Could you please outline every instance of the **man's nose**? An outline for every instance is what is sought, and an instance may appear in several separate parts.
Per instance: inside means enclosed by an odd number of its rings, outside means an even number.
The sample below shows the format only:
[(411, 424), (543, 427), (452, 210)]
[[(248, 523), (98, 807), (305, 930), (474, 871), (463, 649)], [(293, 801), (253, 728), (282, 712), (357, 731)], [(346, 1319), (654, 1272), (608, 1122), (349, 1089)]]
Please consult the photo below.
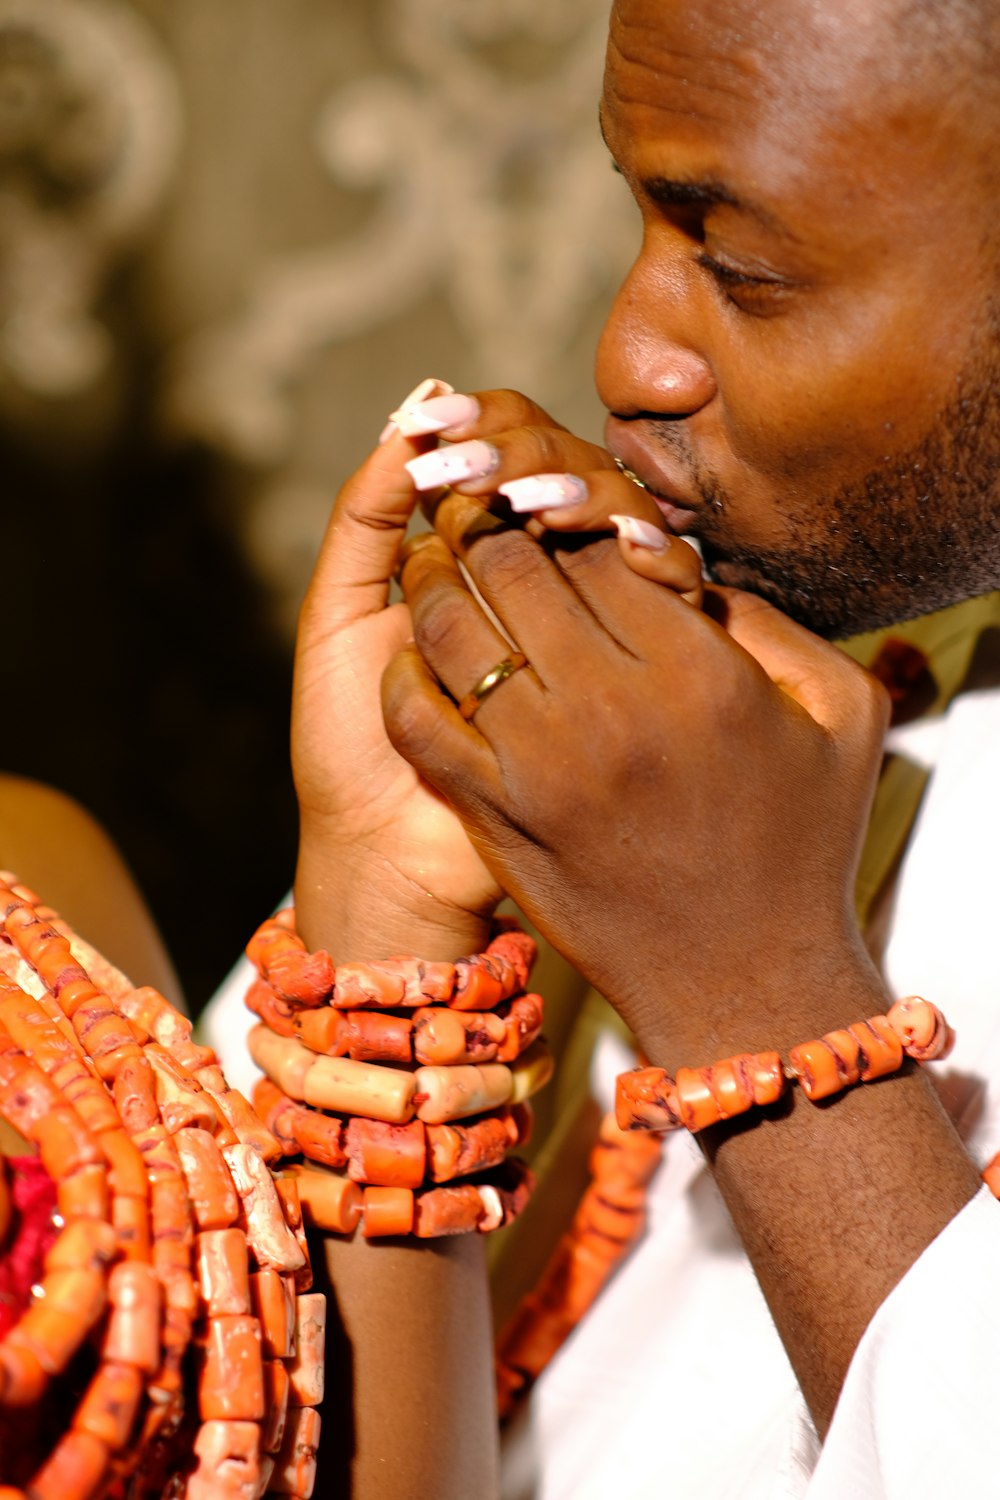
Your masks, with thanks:
[(694, 265), (685, 257), (656, 256), (646, 244), (618, 293), (599, 340), (596, 361), (596, 383), (601, 400), (610, 411), (625, 417), (646, 413), (680, 417), (692, 416), (708, 404), (717, 393), (716, 379), (706, 349), (703, 307), (705, 289)]

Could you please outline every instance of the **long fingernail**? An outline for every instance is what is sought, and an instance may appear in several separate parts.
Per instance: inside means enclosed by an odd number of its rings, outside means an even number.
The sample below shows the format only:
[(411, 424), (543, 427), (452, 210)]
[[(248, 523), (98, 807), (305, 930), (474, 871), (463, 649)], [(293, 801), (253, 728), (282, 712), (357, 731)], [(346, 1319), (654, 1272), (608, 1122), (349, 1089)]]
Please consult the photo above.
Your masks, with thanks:
[(672, 539), (653, 524), (628, 515), (612, 514), (608, 519), (615, 527), (619, 536), (639, 547), (655, 553), (664, 553), (668, 548)]
[(404, 466), (410, 474), (417, 489), (421, 491), (432, 490), (442, 486), (483, 478), (496, 470), (500, 462), (500, 454), (492, 444), (479, 440), (472, 440), (422, 454), (406, 462)]
[[(451, 395), (455, 389), (448, 383), (430, 376), (421, 381), (404, 399), (400, 404), (400, 411), (411, 406), (421, 403), (433, 397)], [(383, 445), (388, 439), (401, 429), (395, 419), (397, 414), (393, 412), (378, 438), (378, 446)]]
[(582, 502), (588, 494), (586, 483), (576, 475), (564, 473), (545, 473), (510, 481), (500, 486), (498, 492), (507, 497), (514, 512), (521, 514), (572, 507)]
[(405, 401), (396, 412), (392, 413), (390, 419), (404, 436), (410, 437), (434, 434), (475, 421), (480, 413), (479, 403), (473, 397), (462, 394), (451, 393), (416, 402)]

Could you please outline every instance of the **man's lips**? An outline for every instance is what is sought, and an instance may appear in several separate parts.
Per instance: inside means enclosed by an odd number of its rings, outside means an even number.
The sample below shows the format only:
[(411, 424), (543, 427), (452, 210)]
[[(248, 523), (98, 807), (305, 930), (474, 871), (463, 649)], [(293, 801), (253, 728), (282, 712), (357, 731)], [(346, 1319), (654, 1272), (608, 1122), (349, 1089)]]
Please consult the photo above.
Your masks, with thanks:
[(610, 416), (605, 425), (605, 440), (609, 450), (646, 489), (657, 506), (671, 531), (679, 535), (692, 530), (698, 518), (698, 510), (688, 504), (683, 488), (665, 468), (662, 454), (654, 452), (641, 433), (629, 423)]

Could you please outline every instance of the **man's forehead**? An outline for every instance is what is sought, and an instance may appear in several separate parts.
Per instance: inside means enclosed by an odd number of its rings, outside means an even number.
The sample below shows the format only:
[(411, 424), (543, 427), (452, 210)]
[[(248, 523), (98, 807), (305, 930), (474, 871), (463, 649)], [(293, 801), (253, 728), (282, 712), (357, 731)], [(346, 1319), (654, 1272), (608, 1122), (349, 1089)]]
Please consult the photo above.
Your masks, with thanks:
[(614, 0), (609, 41), (612, 59), (632, 74), (631, 87), (646, 91), (649, 101), (698, 108), (715, 95), (714, 109), (724, 111), (727, 99), (743, 108), (750, 103), (807, 113), (821, 105), (827, 111), (837, 100), (844, 109), (868, 100), (874, 92), (898, 78), (894, 54), (901, 0), (711, 0)]
[(737, 193), (757, 185), (782, 217), (782, 200), (804, 188), (816, 207), (822, 197), (844, 210), (865, 199), (904, 199), (919, 180), (924, 198), (959, 188), (963, 165), (976, 147), (976, 129), (941, 54), (915, 67), (901, 62), (898, 44), (905, 0), (688, 0), (615, 0), (611, 20), (603, 118), (613, 153), (626, 148), (640, 177), (676, 165), (726, 181), (734, 168), (741, 177)]

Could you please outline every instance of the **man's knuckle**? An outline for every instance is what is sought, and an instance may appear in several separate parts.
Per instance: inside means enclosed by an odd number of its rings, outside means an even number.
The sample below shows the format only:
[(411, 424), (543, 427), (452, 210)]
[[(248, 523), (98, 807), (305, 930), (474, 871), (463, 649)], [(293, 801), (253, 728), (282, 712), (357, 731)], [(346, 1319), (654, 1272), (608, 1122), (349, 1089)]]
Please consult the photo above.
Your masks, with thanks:
[(405, 759), (423, 763), (432, 755), (442, 733), (442, 721), (426, 702), (414, 697), (393, 683), (385, 691), (383, 701), (383, 716), (388, 736), (394, 747)]
[(484, 594), (499, 597), (515, 588), (519, 589), (537, 576), (542, 558), (540, 550), (534, 542), (522, 533), (514, 531), (498, 533), (482, 543), (473, 554), (477, 581)]
[(454, 587), (432, 586), (413, 612), (414, 637), (422, 653), (432, 657), (448, 652), (463, 640), (468, 631), (468, 607), (464, 597)]

